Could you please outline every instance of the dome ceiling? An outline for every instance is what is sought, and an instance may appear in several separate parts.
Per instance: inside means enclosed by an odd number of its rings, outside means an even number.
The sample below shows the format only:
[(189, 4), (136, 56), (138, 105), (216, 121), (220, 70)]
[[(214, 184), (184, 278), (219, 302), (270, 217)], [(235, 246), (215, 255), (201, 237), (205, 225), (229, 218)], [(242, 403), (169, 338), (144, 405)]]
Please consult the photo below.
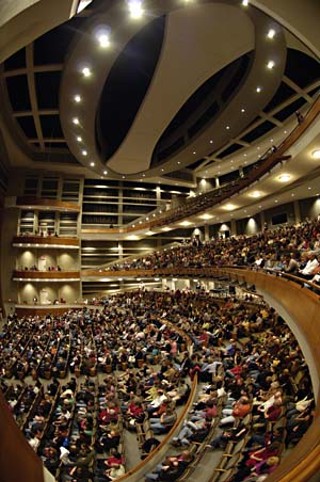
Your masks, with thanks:
[[(96, 0), (77, 16), (39, 38), (6, 60), (1, 68), (2, 115), (14, 140), (30, 159), (42, 165), (47, 163), (83, 166), (95, 175), (114, 178), (179, 180), (190, 186), (197, 175), (215, 176), (230, 171), (229, 159), (244, 155), (248, 148), (283, 129), (296, 110), (311, 104), (319, 88), (320, 70), (318, 61), (269, 16), (252, 6), (244, 8), (239, 1), (204, 1), (199, 4), (177, 2), (153, 2), (143, 19), (131, 21), (122, 2)], [(108, 33), (110, 44), (105, 48), (98, 47), (97, 36), (102, 32)], [(83, 75), (83, 68), (88, 68), (89, 76)], [(273, 38), (268, 37), (270, 30), (274, 32)]]

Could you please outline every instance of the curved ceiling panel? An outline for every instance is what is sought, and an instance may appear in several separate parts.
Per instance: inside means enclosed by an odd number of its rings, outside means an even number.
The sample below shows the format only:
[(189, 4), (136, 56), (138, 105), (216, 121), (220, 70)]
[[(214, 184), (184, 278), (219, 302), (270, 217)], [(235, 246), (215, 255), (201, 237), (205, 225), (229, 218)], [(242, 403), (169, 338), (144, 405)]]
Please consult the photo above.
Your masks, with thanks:
[(166, 129), (159, 140), (153, 152), (151, 167), (155, 167), (191, 143), (196, 135), (207, 127), (231, 99), (240, 88), (248, 72), (252, 62), (253, 52), (242, 56), (211, 77), (197, 89), (182, 107)]
[[(165, 17), (161, 16), (148, 24), (137, 33), (126, 46), (114, 63), (102, 92), (97, 117), (96, 126), (98, 147), (102, 158), (107, 160), (113, 155), (120, 145), (128, 132), (152, 79), (160, 55), (165, 29)], [(121, 99), (121, 106), (118, 100)]]
[[(114, 171), (125, 175), (138, 173), (149, 169), (154, 147), (164, 131), (176, 114), (189, 98), (207, 79), (243, 54), (253, 49), (255, 43), (254, 26), (250, 19), (242, 9), (221, 3), (209, 3), (200, 5), (187, 9), (176, 10), (168, 15), (165, 40), (162, 54), (157, 67), (156, 76), (151, 84), (142, 106), (137, 115), (128, 135), (116, 153), (107, 163), (108, 167)], [(224, 48), (219, 48), (222, 43)]]

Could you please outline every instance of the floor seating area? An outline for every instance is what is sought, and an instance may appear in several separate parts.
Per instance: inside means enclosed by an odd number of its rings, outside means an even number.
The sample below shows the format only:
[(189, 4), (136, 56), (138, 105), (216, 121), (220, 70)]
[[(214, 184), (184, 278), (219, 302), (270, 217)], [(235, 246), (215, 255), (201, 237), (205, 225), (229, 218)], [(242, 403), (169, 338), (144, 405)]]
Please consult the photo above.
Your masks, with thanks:
[[(302, 437), (312, 420), (313, 398), (309, 373), (298, 344), (287, 326), (278, 314), (263, 303), (247, 303), (231, 298), (225, 300), (208, 294), (189, 292), (137, 292), (111, 297), (102, 308), (73, 310), (58, 318), (17, 319), (14, 314), (9, 317), (1, 332), (1, 382), (9, 407), (29, 442), (58, 480), (85, 480), (99, 482), (119, 477), (132, 469), (130, 447), (126, 442), (126, 432), (134, 436), (138, 449), (138, 463), (157, 447), (180, 419), (180, 414), (189, 397), (193, 380), (198, 380), (198, 389), (188, 414), (166, 444), (165, 471), (159, 464), (153, 472), (145, 474), (148, 480), (191, 480), (200, 465), (205, 467), (201, 481), (245, 480), (265, 474), (277, 467), (285, 451)], [(271, 442), (279, 442), (273, 465), (246, 466), (248, 454), (261, 449), (268, 454)], [(239, 479), (237, 474), (246, 474)]]

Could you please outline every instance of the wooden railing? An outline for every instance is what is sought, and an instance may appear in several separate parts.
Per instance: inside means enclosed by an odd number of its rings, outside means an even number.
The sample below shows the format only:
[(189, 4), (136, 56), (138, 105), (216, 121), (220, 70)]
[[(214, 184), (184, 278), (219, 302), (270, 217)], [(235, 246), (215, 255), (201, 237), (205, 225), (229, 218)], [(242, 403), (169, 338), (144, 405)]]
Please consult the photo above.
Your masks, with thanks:
[(17, 278), (22, 279), (42, 280), (46, 279), (53, 280), (75, 279), (80, 280), (80, 271), (63, 271), (53, 270), (47, 271), (25, 270), (14, 270), (12, 277), (13, 279)]
[(0, 482), (44, 482), (43, 475), (43, 466), (41, 460), (37, 457), (35, 453), (16, 424), (1, 393), (0, 394), (0, 425), (1, 429), (0, 436)]
[(193, 381), (190, 394), (187, 402), (180, 414), (178, 419), (175, 424), (162, 440), (159, 446), (150, 453), (147, 457), (121, 477), (116, 480), (120, 482), (141, 482), (146, 474), (152, 471), (156, 465), (160, 463), (164, 458), (168, 450), (169, 443), (172, 439), (179, 431), (187, 415), (191, 408), (196, 396), (197, 384), (197, 377), (196, 375)]
[(75, 237), (71, 237), (49, 236), (39, 236), (31, 235), (25, 236), (14, 236), (11, 244), (18, 245), (41, 245), (56, 246), (79, 247), (79, 238)]
[(75, 212), (80, 212), (80, 206), (78, 203), (58, 200), (56, 199), (40, 198), (32, 196), (18, 196), (16, 200), (16, 207), (29, 207), (31, 206), (35, 208), (51, 207), (54, 210), (70, 211)]

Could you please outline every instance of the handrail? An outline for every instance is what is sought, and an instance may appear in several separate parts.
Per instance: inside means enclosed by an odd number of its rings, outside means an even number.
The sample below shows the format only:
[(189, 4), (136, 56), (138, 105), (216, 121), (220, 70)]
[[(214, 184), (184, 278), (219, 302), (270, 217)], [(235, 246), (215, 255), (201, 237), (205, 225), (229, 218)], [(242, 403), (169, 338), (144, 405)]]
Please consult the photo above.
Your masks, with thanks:
[(75, 279), (75, 278), (80, 280), (80, 270), (77, 271), (73, 270), (68, 271), (48, 270), (44, 271), (32, 270), (13, 270), (12, 277), (14, 279), (31, 279), (35, 280), (40, 279), (38, 280), (50, 279), (54, 280), (61, 279), (61, 280), (68, 279)]
[(38, 208), (43, 208), (47, 209), (48, 206), (55, 210), (59, 210), (76, 212), (80, 212), (81, 208), (77, 202), (63, 201), (55, 199), (47, 198), (43, 198), (31, 196), (18, 196), (16, 200), (16, 207), (32, 206)]
[(173, 436), (179, 431), (192, 405), (196, 395), (198, 380), (196, 374), (193, 380), (190, 394), (188, 400), (175, 424), (162, 440), (159, 446), (156, 447), (147, 457), (121, 477), (117, 478), (117, 481), (122, 482), (140, 482), (146, 473), (153, 470), (156, 464), (158, 464), (163, 458), (168, 449), (168, 445)]
[(12, 244), (20, 245), (21, 244), (28, 244), (51, 245), (58, 246), (56, 245), (67, 246), (74, 246), (79, 247), (79, 238), (75, 237), (49, 236), (43, 237), (45, 236), (27, 235), (29, 236), (23, 235), (19, 236), (13, 236)]

